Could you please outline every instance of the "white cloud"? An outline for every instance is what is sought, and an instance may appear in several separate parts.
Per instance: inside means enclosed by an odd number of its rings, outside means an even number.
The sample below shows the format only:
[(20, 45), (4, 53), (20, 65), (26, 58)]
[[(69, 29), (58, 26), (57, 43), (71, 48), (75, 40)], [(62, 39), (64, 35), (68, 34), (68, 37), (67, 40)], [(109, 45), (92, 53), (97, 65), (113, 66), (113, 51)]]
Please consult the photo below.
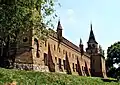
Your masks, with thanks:
[(74, 13), (73, 9), (68, 9), (67, 11), (67, 15), (71, 16), (75, 14)]
[(66, 17), (68, 18), (66, 20), (68, 24), (71, 24), (76, 22), (75, 15), (75, 13), (73, 9), (68, 9), (66, 14), (68, 15)]

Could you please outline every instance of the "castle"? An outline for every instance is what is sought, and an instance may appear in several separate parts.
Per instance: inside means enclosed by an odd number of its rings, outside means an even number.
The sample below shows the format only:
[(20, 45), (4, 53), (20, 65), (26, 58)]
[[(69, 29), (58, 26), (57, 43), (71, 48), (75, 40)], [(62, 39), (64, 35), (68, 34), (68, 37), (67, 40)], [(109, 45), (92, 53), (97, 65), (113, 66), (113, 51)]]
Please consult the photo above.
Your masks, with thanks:
[(32, 70), (46, 72), (55, 72), (69, 74), (84, 76), (89, 76), (102, 77), (106, 77), (105, 61), (105, 57), (98, 51), (98, 44), (95, 38), (92, 28), (92, 23), (91, 25), (91, 29), (88, 42), (87, 43), (87, 47), (85, 52), (84, 49), (84, 44), (83, 46), (81, 38), (79, 46), (77, 46), (62, 36), (62, 27), (59, 20), (57, 28), (57, 32), (49, 37), (47, 40), (47, 41), (40, 40), (35, 37), (32, 37), (32, 31), (26, 33), (20, 37), (19, 36), (20, 41), (18, 45), (16, 58), (15, 59), (15, 68), (19, 69), (28, 70)]

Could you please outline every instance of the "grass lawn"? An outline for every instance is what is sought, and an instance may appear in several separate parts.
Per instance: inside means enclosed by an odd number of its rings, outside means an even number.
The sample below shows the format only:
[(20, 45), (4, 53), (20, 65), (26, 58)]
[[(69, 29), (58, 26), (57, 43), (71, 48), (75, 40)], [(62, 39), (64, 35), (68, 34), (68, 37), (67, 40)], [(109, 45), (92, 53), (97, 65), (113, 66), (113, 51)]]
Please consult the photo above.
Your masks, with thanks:
[(42, 72), (26, 71), (20, 71), (12, 69), (13, 70), (9, 69), (6, 69), (0, 68), (0, 85), (5, 85), (6, 81), (7, 83), (9, 82), (13, 82), (13, 81), (17, 82), (17, 85), (120, 85), (120, 83), (116, 82), (104, 82), (99, 78), (88, 77), (78, 76), (64, 74), (56, 73), (50, 73)]

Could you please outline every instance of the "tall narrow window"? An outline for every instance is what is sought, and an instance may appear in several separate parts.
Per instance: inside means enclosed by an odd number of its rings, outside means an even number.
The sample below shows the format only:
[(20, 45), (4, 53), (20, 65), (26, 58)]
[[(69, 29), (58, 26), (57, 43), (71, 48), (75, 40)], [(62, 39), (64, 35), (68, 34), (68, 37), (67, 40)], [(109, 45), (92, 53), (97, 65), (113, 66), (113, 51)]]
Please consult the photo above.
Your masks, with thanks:
[(83, 66), (82, 67), (83, 74), (85, 77), (85, 70)]
[(48, 57), (46, 53), (44, 53), (44, 63), (47, 67), (48, 63)]
[(73, 57), (74, 60), (75, 55), (71, 56)]
[(74, 58), (74, 54), (72, 54), (72, 58)]
[(69, 51), (69, 57), (71, 57), (71, 53)]
[(64, 69), (66, 69), (66, 64), (64, 59), (63, 61)]
[(45, 48), (47, 45), (47, 41), (45, 41)]
[(57, 57), (55, 57), (55, 61), (57, 64)]
[(63, 54), (65, 54), (65, 50), (63, 50)]
[(34, 39), (36, 46), (37, 44), (36, 56), (39, 58), (40, 57), (39, 52), (39, 44), (37, 39), (36, 38)]
[(61, 59), (59, 57), (59, 69), (61, 69)]
[(59, 48), (59, 54), (60, 52), (60, 46)]
[(82, 65), (82, 69), (84, 72), (84, 67)]
[(54, 52), (56, 49), (55, 44), (54, 46)]
[(74, 62), (73, 65), (73, 72), (75, 72), (74, 66)]
[(76, 64), (76, 73), (78, 71), (78, 67), (76, 63), (75, 66)]
[(89, 67), (89, 71), (91, 74), (91, 69)]

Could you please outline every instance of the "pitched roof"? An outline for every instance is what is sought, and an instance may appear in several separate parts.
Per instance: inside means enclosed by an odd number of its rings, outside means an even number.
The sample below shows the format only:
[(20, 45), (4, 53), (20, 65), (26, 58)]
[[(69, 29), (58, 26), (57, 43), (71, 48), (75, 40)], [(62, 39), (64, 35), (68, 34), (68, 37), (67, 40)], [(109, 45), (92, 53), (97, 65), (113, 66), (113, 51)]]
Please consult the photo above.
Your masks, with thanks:
[[(62, 43), (63, 43), (70, 47), (78, 52), (80, 52), (80, 51), (79, 47), (74, 44), (68, 40), (64, 37), (62, 37)], [(84, 51), (84, 55), (86, 55), (89, 59), (90, 57), (90, 55), (85, 52)], [(57, 35), (56, 33), (53, 35), (51, 36), (57, 39)]]
[(58, 29), (62, 30), (62, 25), (61, 27), (60, 19), (58, 22), (57, 29), (58, 31)]
[(98, 44), (95, 39), (95, 38), (92, 28), (92, 23), (91, 25), (91, 29), (89, 37), (88, 43), (92, 42), (96, 42), (94, 43)]

